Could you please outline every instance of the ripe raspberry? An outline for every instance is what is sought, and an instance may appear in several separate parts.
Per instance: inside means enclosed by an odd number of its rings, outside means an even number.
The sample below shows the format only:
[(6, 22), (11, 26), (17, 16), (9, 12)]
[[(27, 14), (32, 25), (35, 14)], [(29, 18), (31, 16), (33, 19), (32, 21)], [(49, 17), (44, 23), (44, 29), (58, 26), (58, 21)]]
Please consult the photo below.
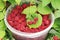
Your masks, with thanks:
[(24, 10), (27, 6), (27, 4), (23, 4), (22, 7)]
[(13, 13), (10, 14), (13, 19), (16, 15)]
[(17, 21), (20, 23), (22, 23), (22, 20)]
[(41, 30), (41, 31), (45, 29), (45, 26), (41, 26), (40, 25), (39, 30)]
[(20, 28), (21, 31), (24, 31), (25, 30), (25, 26), (23, 25), (21, 25)]
[(20, 9), (17, 11), (21, 14), (23, 10), (23, 9), (21, 6)]
[(21, 24), (17, 24), (19, 25), (14, 26), (14, 28), (20, 31), (20, 28)]
[(7, 20), (10, 21), (11, 21), (11, 15), (8, 15), (8, 16)]
[(19, 16), (15, 16), (15, 21), (19, 21)]
[(25, 28), (25, 32), (31, 33), (29, 28), (28, 26)]
[(35, 16), (34, 21), (38, 21), (38, 17), (37, 19)]
[(33, 24), (36, 24), (36, 21), (33, 21)]
[(59, 37), (55, 36), (54, 35), (53, 40), (58, 40), (58, 38)]
[(38, 32), (40, 31), (36, 28), (32, 29), (35, 31), (33, 32)]
[(25, 26), (28, 24), (25, 22), (20, 23)]
[(16, 8), (17, 9), (19, 10), (21, 6), (19, 5), (17, 5)]
[(15, 26), (14, 25), (13, 21), (8, 21), (11, 26)]
[(49, 17), (49, 15), (43, 15), (43, 19), (48, 19)]
[(33, 21), (29, 21), (28, 23), (29, 25), (33, 24)]
[(47, 19), (44, 23), (46, 24), (44, 25), (49, 25), (50, 23), (49, 19), (48, 21)]

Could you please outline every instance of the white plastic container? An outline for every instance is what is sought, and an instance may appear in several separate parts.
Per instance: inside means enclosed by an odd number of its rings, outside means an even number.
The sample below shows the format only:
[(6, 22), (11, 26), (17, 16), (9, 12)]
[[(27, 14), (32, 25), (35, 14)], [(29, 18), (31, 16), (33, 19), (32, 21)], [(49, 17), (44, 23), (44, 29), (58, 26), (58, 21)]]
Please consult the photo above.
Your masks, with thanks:
[(46, 37), (48, 32), (51, 28), (54, 22), (54, 16), (52, 12), (51, 15), (51, 17), (50, 15), (51, 21), (51, 25), (50, 23), (49, 27), (42, 31), (35, 33), (25, 33), (17, 30), (10, 26), (7, 20), (7, 17), (9, 13), (12, 9), (13, 8), (15, 7), (11, 5), (7, 10), (4, 21), (5, 21), (5, 23), (7, 27), (12, 33), (13, 35), (16, 39), (17, 40), (44, 40)]

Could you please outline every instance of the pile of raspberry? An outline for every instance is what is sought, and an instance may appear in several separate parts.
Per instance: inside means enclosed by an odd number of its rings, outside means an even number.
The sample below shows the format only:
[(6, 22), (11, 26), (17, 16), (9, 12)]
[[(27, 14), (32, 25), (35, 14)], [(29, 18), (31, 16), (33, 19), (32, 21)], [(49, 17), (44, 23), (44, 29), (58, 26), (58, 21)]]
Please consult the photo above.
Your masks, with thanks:
[[(15, 8), (13, 8), (11, 12), (9, 14), (7, 18), (8, 23), (14, 28), (19, 31), (31, 33), (34, 33), (39, 32), (45, 29), (50, 25), (51, 21), (49, 18), (49, 15), (42, 15), (42, 20), (43, 18), (42, 23), (38, 28), (29, 28), (29, 25), (28, 27), (27, 22), (26, 15), (21, 12), (26, 8), (29, 7), (29, 4), (22, 4), (24, 5), (19, 6), (21, 5), (16, 5)], [(30, 20), (29, 24), (33, 23), (31, 22)], [(38, 18), (34, 19), (37, 20), (37, 19)]]

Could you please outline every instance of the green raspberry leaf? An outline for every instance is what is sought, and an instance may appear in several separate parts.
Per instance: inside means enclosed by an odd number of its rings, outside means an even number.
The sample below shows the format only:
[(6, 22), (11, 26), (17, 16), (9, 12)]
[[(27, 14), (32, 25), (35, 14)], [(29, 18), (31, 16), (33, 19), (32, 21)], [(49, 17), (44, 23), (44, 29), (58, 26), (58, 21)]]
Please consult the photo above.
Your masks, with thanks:
[(52, 1), (50, 0), (40, 0), (42, 1), (42, 5), (45, 6), (46, 6)]
[(5, 6), (5, 5), (2, 0), (0, 0), (0, 11), (2, 11)]
[(17, 4), (16, 3), (15, 0), (6, 0), (9, 2), (13, 5)]
[(53, 27), (53, 28), (59, 32), (60, 32), (60, 18), (59, 18), (55, 19), (55, 21)]
[(4, 9), (3, 12), (0, 12), (0, 20), (4, 19), (4, 17), (6, 13), (6, 9)]
[(26, 18), (30, 20), (34, 20), (33, 19), (29, 13), (27, 16), (26, 14)]
[(0, 20), (0, 38), (3, 38), (5, 35), (6, 26), (5, 25), (4, 20)]
[(5, 20), (1, 20), (0, 23), (0, 30), (3, 30), (3, 32), (6, 28), (4, 21)]
[(40, 14), (45, 15), (50, 14), (51, 13), (51, 9), (47, 6), (43, 7), (42, 4), (39, 4), (37, 9)]
[(28, 23), (29, 27), (32, 28), (38, 28), (42, 23), (42, 16), (39, 14), (37, 14), (38, 20), (36, 24), (29, 25)]
[(6, 7), (3, 11), (4, 16), (6, 13)]
[(59, 18), (55, 19), (55, 20), (54, 24), (58, 25), (60, 28), (60, 18)]
[(0, 30), (0, 38), (3, 38), (5, 35), (5, 31)]
[(22, 0), (15, 0), (15, 2), (19, 5), (21, 1)]
[(0, 12), (0, 19), (1, 21), (4, 17), (4, 16), (3, 12)]
[(3, 0), (5, 2), (8, 0)]
[(51, 5), (52, 3), (53, 8), (58, 9), (60, 9), (60, 0), (51, 0)]
[(59, 18), (60, 16), (60, 10), (56, 11), (55, 10), (54, 16), (55, 14), (55, 18)]
[(53, 29), (51, 29), (49, 33), (53, 34), (59, 37), (60, 39), (60, 33)]
[(31, 7), (26, 7), (28, 8), (24, 9), (22, 13), (27, 14), (31, 14), (35, 13), (37, 8), (35, 7), (37, 6), (29, 6)]

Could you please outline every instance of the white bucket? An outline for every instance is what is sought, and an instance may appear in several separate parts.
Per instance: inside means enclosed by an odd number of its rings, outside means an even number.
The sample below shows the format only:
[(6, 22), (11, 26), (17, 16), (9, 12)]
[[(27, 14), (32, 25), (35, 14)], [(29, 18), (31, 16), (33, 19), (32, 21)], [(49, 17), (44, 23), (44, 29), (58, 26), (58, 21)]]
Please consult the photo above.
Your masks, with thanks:
[[(38, 40), (39, 39), (40, 40), (44, 40), (44, 39), (47, 35), (48, 32), (51, 28), (54, 22), (54, 16), (52, 12), (51, 15), (51, 25), (50, 23), (49, 27), (42, 31), (35, 33), (25, 33), (17, 30), (10, 26), (7, 20), (8, 13), (11, 11), (14, 6), (11, 5), (7, 10), (4, 21), (5, 21), (5, 23), (7, 27), (13, 34), (15, 38), (20, 40), (19, 38), (22, 38), (20, 39), (22, 40), (22, 39), (25, 40), (27, 38), (28, 39), (29, 37), (29, 40), (34, 40), (32, 39)], [(38, 39), (36, 39), (36, 38), (37, 38)]]

